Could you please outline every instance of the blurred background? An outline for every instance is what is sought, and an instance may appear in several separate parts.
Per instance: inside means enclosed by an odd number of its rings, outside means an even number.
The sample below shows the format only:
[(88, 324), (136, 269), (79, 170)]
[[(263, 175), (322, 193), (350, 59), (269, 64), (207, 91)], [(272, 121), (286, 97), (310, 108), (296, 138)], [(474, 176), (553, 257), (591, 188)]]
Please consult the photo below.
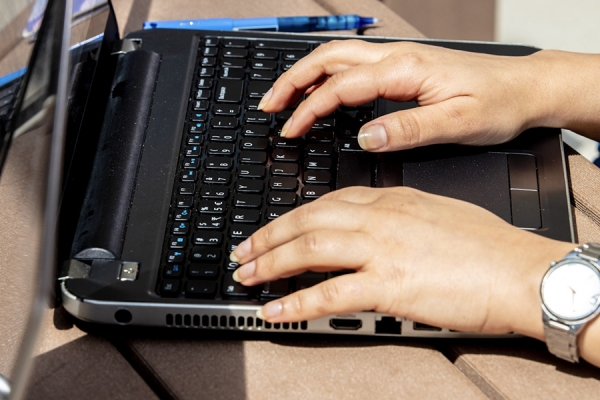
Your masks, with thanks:
[[(494, 41), (532, 45), (536, 47), (600, 53), (600, 0), (572, 0), (567, 2), (563, 0), (380, 0), (429, 38), (445, 39)], [(0, 33), (10, 33), (14, 37), (19, 36), (27, 20), (33, 0), (0, 0), (1, 9), (0, 18)], [(595, 160), (598, 156), (597, 143), (566, 131), (564, 140), (590, 160)], [(12, 51), (18, 51), (14, 42), (3, 40), (0, 44), (0, 59)], [(147, 7), (152, 0), (126, 0), (132, 4)], [(0, 70), (0, 76), (11, 71)], [(112, 0), (118, 2), (124, 0)]]

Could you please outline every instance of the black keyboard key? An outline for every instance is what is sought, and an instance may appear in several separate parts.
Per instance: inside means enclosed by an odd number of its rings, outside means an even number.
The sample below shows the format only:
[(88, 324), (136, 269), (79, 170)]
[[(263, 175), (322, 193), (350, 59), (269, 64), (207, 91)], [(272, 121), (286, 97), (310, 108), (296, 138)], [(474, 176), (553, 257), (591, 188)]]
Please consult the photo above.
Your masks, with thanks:
[(279, 192), (275, 193), (269, 193), (267, 200), (268, 205), (283, 206), (295, 206), (297, 202), (297, 197), (296, 193), (284, 192)]
[(266, 209), (266, 213), (265, 215), (268, 220), (273, 220), (288, 212), (293, 210), (293, 207), (292, 207), (271, 206), (273, 207), (269, 207)]
[(246, 298), (250, 296), (252, 292), (252, 288), (241, 284), (233, 280), (233, 273), (226, 273), (223, 279), (222, 286), (222, 292), (223, 296), (227, 297), (238, 298)]
[(173, 217), (175, 221), (181, 221), (185, 222), (190, 220), (192, 215), (192, 211), (190, 209), (186, 209), (176, 208)]
[(216, 101), (220, 102), (231, 103), (238, 103), (241, 101), (243, 92), (244, 82), (240, 81), (225, 81), (218, 84), (215, 94), (216, 96)]
[(223, 215), (210, 215), (201, 215), (197, 217), (196, 221), (196, 225), (195, 225), (197, 229), (219, 229), (219, 230), (223, 228), (225, 223), (225, 219)]
[(215, 70), (214, 67), (202, 67), (199, 72), (199, 76), (202, 77), (213, 77), (214, 75)]
[(210, 279), (218, 277), (219, 273), (219, 265), (217, 264), (193, 263), (188, 267), (187, 272), (188, 276), (192, 279)]
[(266, 168), (261, 165), (253, 165), (241, 164), (237, 171), (237, 176), (244, 178), (256, 178), (261, 179), (265, 177), (266, 173)]
[(246, 49), (232, 48), (230, 49), (224, 49), (222, 55), (225, 58), (244, 58), (244, 59), (248, 56), (248, 52)]
[(236, 117), (222, 116), (216, 116), (218, 117), (214, 117), (211, 121), (211, 126), (214, 128), (219, 128), (232, 129), (237, 127), (238, 123), (238, 118)]
[(236, 192), (241, 193), (250, 193), (259, 194), (263, 192), (264, 188), (264, 184), (262, 180), (239, 178), (235, 184)]
[(208, 156), (205, 161), (205, 168), (207, 169), (230, 170), (233, 165), (233, 159), (229, 157)]
[(262, 125), (247, 125), (243, 127), (242, 132), (243, 136), (250, 137), (269, 137), (270, 135), (270, 130), (268, 126)]
[(305, 199), (316, 199), (330, 192), (331, 191), (329, 187), (328, 186), (314, 185), (307, 185), (302, 188), (302, 198)]
[(193, 200), (194, 200), (193, 196), (189, 195), (181, 195), (177, 197), (176, 202), (176, 207), (185, 208), (190, 208), (193, 204)]
[(204, 199), (224, 199), (228, 197), (229, 192), (229, 188), (223, 186), (213, 185), (204, 185), (200, 190), (200, 196)]
[(331, 144), (323, 143), (309, 143), (306, 147), (306, 154), (309, 156), (323, 156), (330, 157), (333, 153), (333, 147)]
[(236, 207), (259, 208), (262, 204), (262, 196), (253, 194), (236, 194), (233, 199), (233, 206)]
[(260, 299), (272, 299), (279, 298), (285, 296), (289, 293), (289, 286), (290, 279), (280, 279), (276, 281), (267, 282), (263, 285), (262, 290), (260, 294)]
[(351, 186), (365, 186), (370, 187), (372, 180), (372, 168), (371, 164), (373, 159), (373, 155), (363, 151), (340, 151), (338, 155), (337, 177), (336, 182), (336, 189), (339, 189)]
[(196, 92), (195, 99), (198, 100), (206, 100), (211, 98), (212, 92), (211, 90), (205, 89), (198, 89)]
[(334, 139), (334, 135), (333, 131), (329, 131), (324, 130), (320, 131), (314, 131), (308, 132), (305, 136), (305, 138), (307, 142), (312, 142), (333, 143)]
[(270, 82), (257, 81), (253, 81), (248, 84), (248, 89), (247, 94), (249, 98), (262, 98), (267, 91), (273, 86)]
[(253, 55), (254, 59), (267, 60), (275, 60), (279, 57), (279, 53), (277, 51), (269, 50), (255, 50)]
[(303, 182), (306, 184), (329, 184), (331, 181), (331, 173), (327, 171), (315, 170), (304, 171), (303, 178)]
[(184, 195), (193, 195), (195, 192), (195, 184), (193, 183), (183, 183), (178, 185), (178, 193)]
[(194, 134), (192, 135), (188, 135), (186, 139), (186, 144), (189, 145), (201, 145), (203, 141), (203, 136), (198, 134)]
[(217, 248), (213, 247), (205, 247), (197, 246), (192, 249), (191, 255), (191, 259), (196, 262), (209, 263), (218, 263), (221, 259), (221, 250)]
[(201, 150), (200, 146), (196, 145), (192, 145), (194, 146), (186, 146), (184, 149), (184, 156), (189, 157), (196, 157), (200, 156)]
[(276, 148), (299, 148), (303, 146), (303, 140), (300, 138), (290, 138), (278, 137), (274, 137), (272, 140), (273, 147)]
[(203, 78), (199, 79), (197, 86), (198, 89), (211, 89), (213, 81), (212, 79), (208, 78)]
[(167, 255), (166, 260), (169, 263), (180, 263), (184, 261), (184, 254), (182, 251), (178, 250), (170, 250), (172, 251), (168, 251)]
[(204, 184), (219, 184), (228, 185), (231, 181), (231, 173), (226, 171), (216, 170), (208, 170), (204, 172), (202, 180)]
[(182, 249), (186, 246), (187, 238), (182, 236), (171, 236), (168, 242), (169, 244), (169, 248), (174, 249)]
[(324, 119), (319, 119), (313, 124), (312, 129), (331, 129), (335, 127), (335, 119), (333, 118), (322, 118)]
[(196, 111), (202, 110), (206, 110), (209, 108), (209, 104), (211, 104), (206, 100), (195, 100), (194, 103), (193, 109)]
[(270, 179), (269, 187), (271, 190), (296, 191), (298, 186), (298, 180), (294, 177), (289, 177), (275, 176)]
[(243, 68), (223, 67), (220, 72), (219, 76), (221, 79), (225, 79), (235, 81), (240, 81), (244, 79), (245, 77), (245, 71)]
[(205, 123), (203, 122), (194, 122), (190, 124), (188, 131), (188, 133), (192, 134), (196, 134), (203, 133), (205, 130)]
[(185, 296), (191, 298), (212, 298), (216, 295), (217, 289), (217, 283), (210, 281), (202, 281), (190, 280), (186, 282), (185, 289)]
[(222, 243), (223, 235), (221, 232), (215, 231), (202, 231), (194, 234), (193, 237), (193, 243), (196, 245), (219, 245)]
[(252, 111), (256, 111), (258, 108), (258, 104), (260, 103), (260, 99), (248, 99), (245, 103), (246, 109)]
[(251, 68), (254, 70), (263, 70), (272, 71), (277, 69), (277, 63), (276, 61), (264, 60), (253, 60), (251, 63)]
[(249, 164), (258, 164), (262, 165), (266, 164), (267, 160), (267, 153), (259, 151), (241, 151), (239, 155), (239, 159), (240, 163)]
[(207, 149), (207, 153), (210, 155), (231, 155), (235, 153), (235, 144), (225, 143), (217, 143), (209, 142), (206, 149)]
[(232, 224), (229, 230), (229, 238), (235, 238), (244, 239), (250, 237), (254, 232), (258, 230), (259, 226), (258, 225), (240, 224)]
[(268, 149), (269, 145), (269, 140), (266, 138), (253, 138), (249, 137), (251, 138), (244, 138), (241, 142), (241, 148), (244, 150), (256, 150), (263, 151)]
[(298, 164), (278, 162), (274, 162), (270, 167), (271, 175), (276, 176), (290, 176), (294, 177), (298, 176), (299, 172), (299, 168)]
[(227, 68), (231, 69), (228, 71), (232, 74), (234, 69), (243, 70), (246, 66), (246, 60), (242, 59), (234, 59), (228, 58), (230, 59), (223, 59), (221, 62), (222, 71), (226, 68)]
[(343, 152), (346, 151), (359, 151), (364, 152), (366, 151), (362, 149), (358, 143), (359, 142), (355, 139), (353, 140), (342, 140), (338, 142), (338, 147), (339, 151)]
[(180, 180), (184, 182), (194, 182), (196, 181), (198, 176), (198, 172), (196, 170), (192, 169), (186, 169), (181, 172), (181, 175)]
[(179, 278), (183, 273), (183, 269), (184, 269), (182, 264), (167, 264), (163, 272), (163, 276), (166, 278)]
[(235, 142), (237, 138), (237, 134), (235, 130), (229, 129), (217, 129), (211, 131), (208, 136), (208, 140), (211, 142)]
[(187, 235), (189, 231), (189, 223), (185, 222), (175, 222), (172, 228), (171, 233), (177, 235)]
[(179, 292), (180, 284), (179, 280), (175, 279), (166, 279), (161, 282), (160, 288), (159, 290), (161, 295), (166, 296), (176, 296)]
[(277, 73), (273, 71), (256, 70), (252, 70), (251, 72), (250, 70), (249, 76), (251, 80), (272, 81), (276, 80), (277, 76)]
[(202, 214), (224, 214), (227, 209), (227, 203), (223, 200), (203, 200), (198, 203), (198, 211)]
[(254, 42), (254, 47), (258, 49), (269, 49), (282, 50), (286, 50), (309, 51), (309, 45), (307, 42), (295, 41), (283, 41), (263, 40), (261, 39)]
[(285, 61), (283, 62), (282, 63), (282, 70), (285, 71), (286, 71), (293, 67), (293, 65), (297, 62), (295, 61)]
[(304, 164), (305, 169), (318, 170), (330, 170), (332, 166), (332, 158), (316, 157), (306, 157)]
[(202, 50), (202, 55), (205, 56), (213, 57), (217, 55), (218, 53), (218, 48), (213, 46), (209, 47), (207, 47)]
[(256, 210), (250, 209), (241, 209), (243, 208), (235, 209), (235, 207), (232, 211), (231, 216), (232, 221), (236, 223), (256, 223), (260, 222), (261, 216), (260, 212)]
[(247, 48), (249, 44), (249, 40), (239, 39), (222, 39), (222, 43), (224, 47), (229, 48)]
[(232, 253), (243, 240), (239, 239), (233, 239), (227, 242), (226, 251), (228, 254)]
[(293, 162), (295, 163), (299, 161), (300, 157), (300, 150), (291, 148), (285, 148), (281, 149), (277, 148), (273, 150), (272, 155), (273, 162)]
[(267, 124), (267, 125), (271, 123), (271, 114), (262, 112), (263, 111), (248, 111), (245, 116), (244, 119), (244, 123), (263, 124)]
[(241, 109), (240, 105), (230, 104), (218, 104), (213, 107), (213, 113), (216, 115), (232, 116), (236, 116), (240, 114)]
[(219, 40), (218, 38), (210, 37), (205, 37), (204, 39), (203, 37), (203, 42), (202, 42), (205, 47), (208, 47), (217, 46), (219, 42)]
[(293, 112), (293, 110), (285, 110), (278, 112), (276, 115), (276, 119), (277, 123), (282, 124), (283, 124), (292, 116)]
[(214, 67), (216, 64), (216, 57), (202, 57), (201, 61), (201, 65), (204, 67)]
[(304, 51), (305, 52), (295, 51), (284, 51), (282, 54), (283, 59), (287, 61), (296, 61), (308, 55), (308, 52)]

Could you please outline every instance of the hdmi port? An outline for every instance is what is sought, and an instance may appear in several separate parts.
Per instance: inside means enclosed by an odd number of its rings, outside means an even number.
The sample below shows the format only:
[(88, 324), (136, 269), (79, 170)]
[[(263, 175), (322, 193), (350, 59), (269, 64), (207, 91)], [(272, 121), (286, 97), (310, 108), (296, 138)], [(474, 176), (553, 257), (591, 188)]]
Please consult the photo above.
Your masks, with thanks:
[(330, 325), (333, 329), (338, 330), (359, 330), (362, 326), (362, 321), (359, 319), (344, 319), (334, 318), (330, 320)]

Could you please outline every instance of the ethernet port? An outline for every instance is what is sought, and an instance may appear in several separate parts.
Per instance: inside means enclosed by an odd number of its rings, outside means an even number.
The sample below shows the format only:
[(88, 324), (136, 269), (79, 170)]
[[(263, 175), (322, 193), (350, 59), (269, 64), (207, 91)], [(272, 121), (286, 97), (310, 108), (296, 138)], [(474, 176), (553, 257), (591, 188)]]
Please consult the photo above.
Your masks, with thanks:
[(401, 335), (401, 322), (397, 321), (395, 317), (382, 317), (381, 320), (375, 320), (375, 334)]

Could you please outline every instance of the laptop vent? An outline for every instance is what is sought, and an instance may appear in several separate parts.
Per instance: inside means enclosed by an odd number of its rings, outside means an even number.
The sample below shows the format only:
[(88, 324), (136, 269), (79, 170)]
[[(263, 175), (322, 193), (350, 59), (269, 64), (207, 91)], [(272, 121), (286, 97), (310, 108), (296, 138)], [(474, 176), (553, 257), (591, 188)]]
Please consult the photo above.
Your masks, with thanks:
[(272, 324), (255, 317), (232, 316), (220, 315), (201, 315), (179, 314), (166, 314), (166, 324), (168, 327), (187, 328), (218, 328), (233, 329), (288, 330), (307, 330), (307, 321), (291, 323), (278, 323)]

